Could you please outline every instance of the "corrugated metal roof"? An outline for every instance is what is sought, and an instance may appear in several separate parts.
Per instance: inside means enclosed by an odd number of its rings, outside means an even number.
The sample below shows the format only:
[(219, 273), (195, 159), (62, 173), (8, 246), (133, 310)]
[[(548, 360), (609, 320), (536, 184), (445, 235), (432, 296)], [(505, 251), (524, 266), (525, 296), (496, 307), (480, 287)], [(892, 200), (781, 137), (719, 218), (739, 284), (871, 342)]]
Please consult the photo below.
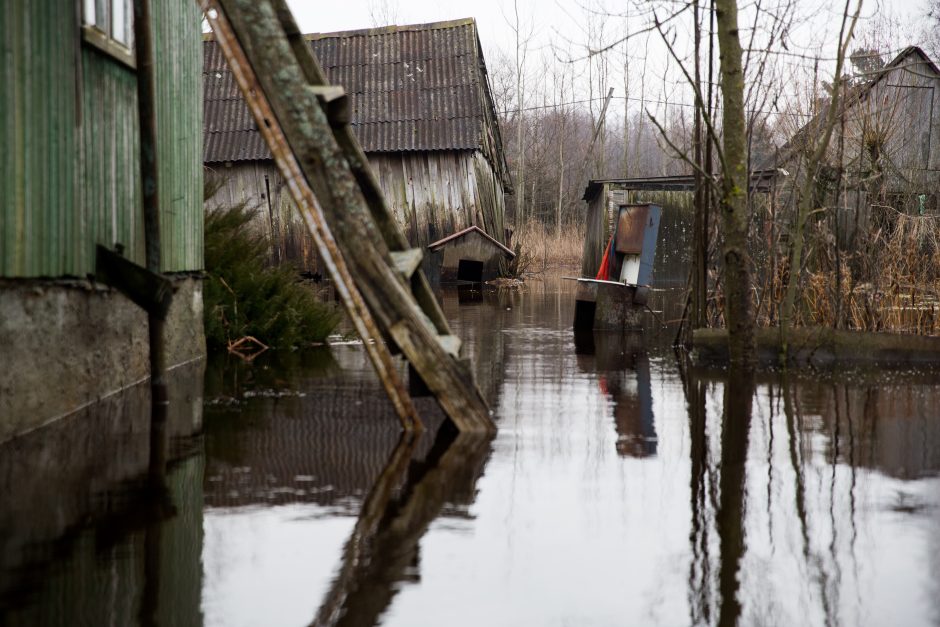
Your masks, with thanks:
[[(306, 36), (330, 82), (344, 87), (351, 99), (353, 129), (365, 152), (385, 152), (480, 149), (486, 119), (484, 107), (490, 106), (485, 96), (488, 89), (474, 19), (312, 35)], [(270, 159), (270, 155), (241, 96), (217, 44), (208, 37), (204, 44), (204, 162)]]

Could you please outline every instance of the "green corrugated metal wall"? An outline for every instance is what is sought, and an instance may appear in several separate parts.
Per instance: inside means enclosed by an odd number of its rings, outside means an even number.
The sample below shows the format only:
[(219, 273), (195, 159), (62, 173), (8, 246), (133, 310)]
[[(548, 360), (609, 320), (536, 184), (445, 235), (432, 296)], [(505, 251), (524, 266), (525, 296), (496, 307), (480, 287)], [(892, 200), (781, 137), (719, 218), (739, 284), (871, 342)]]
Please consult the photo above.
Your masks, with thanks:
[(86, 47), (82, 50), (83, 74), (81, 137), (81, 157), (78, 162), (82, 173), (79, 205), (84, 208), (85, 236), (79, 244), (83, 268), (93, 272), (95, 242), (110, 246), (117, 242), (125, 245), (125, 256), (140, 264), (145, 263), (142, 207), (142, 191), (139, 182), (138, 126), (136, 88), (136, 76), (132, 71), (97, 51)]
[[(71, 21), (58, 17), (63, 7), (50, 2), (3, 2), (0, 6), (0, 33), (3, 58), (0, 68), (2, 133), (0, 144), (4, 152), (0, 185), (3, 208), (0, 218), (0, 273), (4, 276), (57, 275), (78, 265), (76, 250), (62, 243), (78, 239), (82, 223), (75, 219), (77, 179), (75, 154), (77, 105), (76, 98), (76, 33)], [(74, 3), (66, 2), (71, 8), (66, 14), (74, 14)]]
[(203, 268), (202, 94), (202, 56), (201, 15), (194, 0), (152, 0), (158, 100), (156, 106), (158, 119), (160, 183), (162, 246), (162, 266), (165, 271), (182, 271)]
[[(0, 29), (2, 56), (0, 75), (4, 91), (0, 104), (0, 144), (6, 153), (0, 163), (0, 277), (82, 277), (94, 270), (94, 244), (124, 244), (127, 257), (144, 262), (141, 199), (138, 168), (138, 134), (135, 73), (107, 55), (81, 43), (77, 0), (37, 0), (35, 2), (0, 2)], [(158, 101), (156, 105), (158, 120), (163, 268), (166, 272), (202, 269), (201, 61), (200, 15), (193, 0), (162, 0), (153, 3)]]

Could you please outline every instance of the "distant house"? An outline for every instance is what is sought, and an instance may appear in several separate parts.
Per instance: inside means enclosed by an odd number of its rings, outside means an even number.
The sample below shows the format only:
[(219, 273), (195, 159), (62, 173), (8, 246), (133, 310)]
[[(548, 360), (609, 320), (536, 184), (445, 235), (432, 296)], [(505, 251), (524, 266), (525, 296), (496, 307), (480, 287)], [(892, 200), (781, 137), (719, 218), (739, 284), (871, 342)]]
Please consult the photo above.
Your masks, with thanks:
[[(497, 119), (475, 20), (464, 20), (311, 35), (306, 36), (330, 82), (343, 86), (351, 98), (352, 127), (369, 159), (390, 206), (412, 245), (423, 247), (474, 224), (501, 243), (505, 243), (504, 194), (510, 190), (510, 179), (503, 152)], [(244, 203), (259, 208), (256, 225), (271, 238), (273, 262), (292, 262), (302, 270), (317, 270), (316, 252), (286, 188), (229, 71), (218, 45), (208, 35), (204, 43), (204, 158), (209, 182), (220, 189), (207, 203), (207, 208)]]
[[(868, 70), (869, 80), (847, 87), (841, 111), (821, 170), (817, 175), (817, 192), (826, 204), (846, 209), (840, 213), (840, 231), (849, 234), (859, 228), (867, 228), (869, 218), (885, 206), (910, 214), (937, 213), (940, 188), (940, 69), (919, 47), (908, 47), (881, 68), (877, 62)], [(777, 168), (776, 182), (778, 190), (786, 193), (794, 181), (803, 176), (803, 160), (822, 130), (828, 107), (824, 107), (782, 147), (770, 164)]]
[[(147, 313), (121, 294), (96, 280), (96, 245), (121, 250), (124, 257), (143, 266), (145, 257), (136, 62), (129, 0), (46, 0), (39, 2), (4, 2), (0, 7), (3, 48), (0, 141), (5, 152), (0, 171), (0, 335), (0, 442), (48, 423), (145, 381), (149, 375)], [(152, 3), (156, 119), (158, 143), (162, 273), (173, 279), (176, 292), (166, 323), (167, 366), (172, 367), (204, 356), (200, 271), (203, 267), (203, 185), (199, 138), (202, 119), (200, 98), (201, 13), (193, 0), (164, 0)], [(133, 413), (141, 408), (124, 403), (121, 411)]]

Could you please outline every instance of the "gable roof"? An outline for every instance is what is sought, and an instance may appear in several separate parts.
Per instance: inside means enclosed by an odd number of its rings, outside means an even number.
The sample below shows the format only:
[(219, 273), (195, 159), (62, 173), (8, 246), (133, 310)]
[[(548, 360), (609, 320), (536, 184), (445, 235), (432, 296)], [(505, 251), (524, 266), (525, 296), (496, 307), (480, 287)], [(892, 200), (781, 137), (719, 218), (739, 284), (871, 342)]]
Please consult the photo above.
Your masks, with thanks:
[(436, 251), (448, 244), (475, 232), (500, 250), (504, 254), (510, 258), (514, 258), (515, 254), (512, 250), (502, 244), (479, 227), (474, 224), (466, 228), (441, 239), (428, 245), (427, 248), (432, 251)]
[[(923, 74), (924, 68), (940, 78), (940, 69), (920, 47), (909, 46), (900, 52), (887, 64), (876, 72), (876, 76), (867, 82), (845, 90), (841, 105), (841, 115), (845, 116), (852, 107), (865, 100), (869, 93), (883, 80), (895, 70), (910, 71), (916, 74)], [(763, 170), (781, 166), (792, 159), (805, 143), (807, 138), (815, 133), (828, 112), (830, 105), (827, 103), (774, 154), (762, 166)]]
[[(391, 152), (447, 150), (484, 150), (498, 173), (508, 172), (502, 152), (498, 126), (475, 21), (469, 18), (462, 20), (311, 35), (306, 36), (329, 81), (344, 87), (351, 100), (352, 128), (365, 152)], [(270, 159), (270, 155), (243, 100), (219, 47), (210, 34), (204, 40), (204, 162)]]

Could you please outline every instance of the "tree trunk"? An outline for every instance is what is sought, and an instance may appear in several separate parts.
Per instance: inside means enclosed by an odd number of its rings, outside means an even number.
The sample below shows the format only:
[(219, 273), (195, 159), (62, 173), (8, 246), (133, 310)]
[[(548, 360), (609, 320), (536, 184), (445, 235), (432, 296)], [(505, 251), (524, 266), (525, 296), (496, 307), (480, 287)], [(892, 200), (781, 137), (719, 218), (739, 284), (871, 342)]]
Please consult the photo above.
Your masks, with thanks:
[(755, 348), (750, 261), (747, 246), (749, 219), (746, 202), (748, 179), (746, 168), (746, 139), (744, 103), (744, 79), (742, 65), (742, 52), (739, 36), (736, 0), (715, 0), (723, 105), (723, 181), (719, 206), (723, 233), (722, 254), (724, 262), (724, 309), (725, 323), (728, 329), (729, 355), (732, 365), (752, 365), (755, 359)]

